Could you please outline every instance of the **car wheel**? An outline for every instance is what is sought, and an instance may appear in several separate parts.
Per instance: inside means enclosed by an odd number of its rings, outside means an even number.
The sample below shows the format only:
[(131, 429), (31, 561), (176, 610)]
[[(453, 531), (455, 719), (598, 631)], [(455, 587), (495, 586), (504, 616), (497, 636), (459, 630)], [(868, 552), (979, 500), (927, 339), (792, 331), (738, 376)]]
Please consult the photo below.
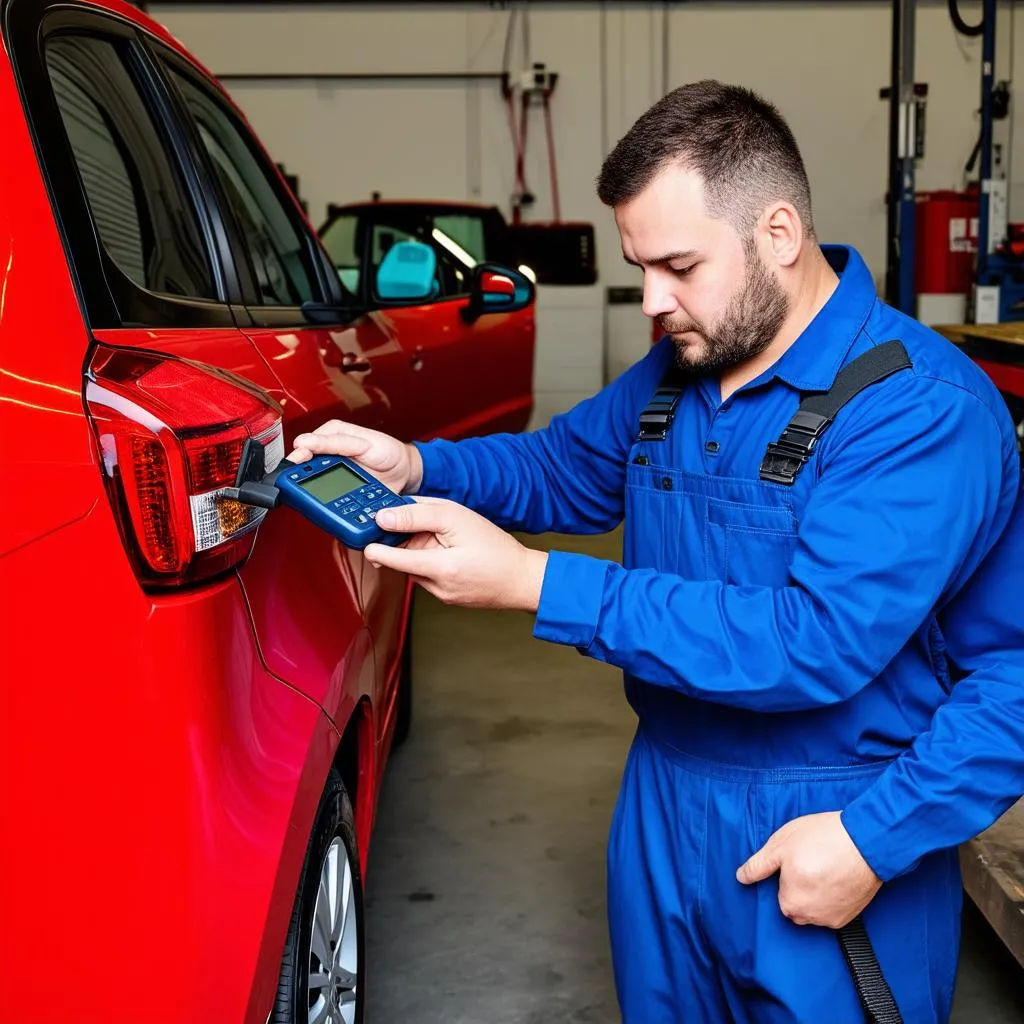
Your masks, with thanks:
[(352, 808), (339, 773), (333, 768), (322, 796), (307, 851), (285, 947), (276, 1002), (270, 1020), (271, 1024), (360, 1024), (363, 1018), (364, 992), (364, 943), (362, 890)]
[(411, 727), (413, 697), (412, 688), (412, 610), (410, 606), (410, 616), (402, 651), (400, 674), (396, 699), (395, 724), (391, 746), (396, 747), (404, 742), (408, 737)]

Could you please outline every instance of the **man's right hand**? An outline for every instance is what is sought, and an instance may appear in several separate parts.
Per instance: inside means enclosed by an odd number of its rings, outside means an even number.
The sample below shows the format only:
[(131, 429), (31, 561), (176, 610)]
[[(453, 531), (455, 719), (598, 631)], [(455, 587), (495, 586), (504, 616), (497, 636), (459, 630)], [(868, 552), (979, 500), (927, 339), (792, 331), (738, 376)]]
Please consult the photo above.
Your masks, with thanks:
[(384, 433), (339, 420), (331, 420), (309, 433), (300, 434), (295, 438), (293, 451), (288, 457), (290, 461), (297, 463), (305, 462), (314, 455), (327, 454), (348, 457), (366, 469), (377, 479), (397, 493), (417, 493), (422, 481), (422, 460), (418, 451), (413, 445), (406, 444)]

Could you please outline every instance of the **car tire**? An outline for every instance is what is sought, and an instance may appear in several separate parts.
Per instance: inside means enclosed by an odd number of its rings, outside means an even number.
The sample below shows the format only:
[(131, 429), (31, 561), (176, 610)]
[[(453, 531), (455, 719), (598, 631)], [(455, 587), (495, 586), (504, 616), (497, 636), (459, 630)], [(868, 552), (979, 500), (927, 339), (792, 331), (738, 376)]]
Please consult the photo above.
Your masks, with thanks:
[[(307, 1024), (316, 1019), (335, 1024), (362, 1024), (365, 993), (363, 898), (352, 807), (339, 772), (332, 769), (322, 796), (307, 849), (284, 951), (277, 996), (268, 1024)], [(330, 926), (328, 937), (316, 923)], [(324, 958), (332, 961), (324, 970)]]
[(413, 703), (412, 660), (412, 608), (410, 604), (409, 620), (401, 655), (401, 663), (398, 690), (396, 697), (395, 724), (391, 746), (397, 747), (406, 741), (410, 732), (412, 719)]

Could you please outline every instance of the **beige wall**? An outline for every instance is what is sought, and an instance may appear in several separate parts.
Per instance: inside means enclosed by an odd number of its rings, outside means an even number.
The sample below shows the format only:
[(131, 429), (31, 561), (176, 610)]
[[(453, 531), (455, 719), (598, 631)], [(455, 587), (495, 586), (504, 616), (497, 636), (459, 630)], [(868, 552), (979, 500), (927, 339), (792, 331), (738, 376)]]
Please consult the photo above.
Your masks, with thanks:
[[(887, 108), (877, 91), (888, 84), (891, 6), (888, 2), (692, 2), (670, 6), (669, 86), (704, 77), (736, 81), (758, 89), (779, 105), (798, 137), (810, 175), (819, 236), (859, 247), (879, 281), (884, 271)], [(496, 84), (363, 82), (326, 85), (295, 83), (233, 83), (229, 88), (275, 157), (298, 175), (316, 224), (330, 201), (364, 197), (376, 188), (385, 195), (482, 199), (506, 210), (513, 185), (513, 160), (506, 111)], [(340, 72), (500, 70), (509, 12), (487, 3), (401, 5), (384, 3), (272, 7), (238, 2), (191, 9), (155, 3), (149, 9), (214, 72)], [(530, 6), (531, 56), (559, 73), (554, 112), (563, 217), (596, 222), (602, 283), (571, 298), (570, 304), (601, 307), (605, 286), (639, 284), (637, 272), (622, 263), (612, 218), (595, 198), (593, 183), (603, 155), (644, 109), (661, 95), (664, 4), (637, 2), (536, 3)], [(917, 80), (929, 83), (926, 153), (918, 168), (919, 188), (957, 187), (976, 136), (980, 86), (980, 40), (955, 36), (944, 4), (920, 1), (917, 17)], [(996, 78), (1010, 78), (1014, 56), (1024, 41), (1024, 18), (1015, 18), (1011, 3), (1000, 3)], [(551, 214), (540, 112), (531, 123), (529, 180), (538, 195), (535, 219)], [(576, 350), (588, 368), (579, 389), (590, 389), (604, 340), (588, 337), (560, 341), (562, 362)], [(1024, 130), (1012, 138), (1011, 215), (1024, 219)], [(611, 330), (612, 363), (619, 366), (644, 350), (645, 329), (622, 341), (620, 327)], [(963, 16), (976, 21), (981, 5), (961, 1)], [(1011, 125), (998, 125), (997, 140), (1008, 141)]]
[[(797, 133), (809, 168), (821, 235), (857, 244), (878, 274), (883, 270), (887, 110), (877, 91), (888, 82), (890, 7), (889, 3), (805, 3), (688, 3), (671, 8), (669, 83), (715, 77), (749, 84), (777, 102)], [(377, 188), (385, 193), (480, 198), (506, 206), (512, 183), (512, 154), (504, 107), (492, 83), (351, 83), (328, 85), (234, 83), (231, 90), (275, 155), (299, 176), (316, 220), (329, 200), (362, 196)], [(349, 4), (332, 7), (217, 5), (192, 9), (155, 3), (150, 10), (215, 72), (336, 72), (493, 70), (500, 68), (508, 12), (485, 4)], [(531, 55), (560, 73), (554, 113), (564, 216), (595, 220), (607, 228), (610, 220), (592, 193), (602, 153), (661, 92), (662, 3), (535, 3), (530, 15)], [(927, 154), (918, 168), (921, 188), (957, 186), (977, 131), (980, 41), (954, 36), (944, 4), (918, 4), (917, 79), (929, 83)], [(1001, 5), (996, 77), (1008, 77), (1024, 36), (1024, 23), (1006, 2)], [(538, 194), (537, 218), (550, 213), (539, 111), (531, 123), (532, 182)], [(602, 231), (602, 268), (608, 285), (634, 282), (632, 271), (618, 265), (614, 231)], [(1014, 211), (1024, 216), (1024, 180), (1010, 182)], [(965, 16), (974, 17), (978, 4), (961, 3)], [(1016, 178), (1024, 178), (1024, 159), (1016, 160)], [(602, 19), (607, 40), (602, 61)]]

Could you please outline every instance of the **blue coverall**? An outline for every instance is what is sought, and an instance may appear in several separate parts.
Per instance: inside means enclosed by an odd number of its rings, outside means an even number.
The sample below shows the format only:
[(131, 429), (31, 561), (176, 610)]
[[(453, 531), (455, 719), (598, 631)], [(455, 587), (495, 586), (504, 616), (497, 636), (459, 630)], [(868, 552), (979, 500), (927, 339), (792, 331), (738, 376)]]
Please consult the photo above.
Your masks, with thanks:
[[(717, 379), (696, 379), (684, 390), (666, 440), (637, 442), (638, 418), (675, 355), (669, 338), (605, 389), (535, 433), (423, 444), (424, 492), (467, 504), (503, 527), (528, 532), (603, 533), (625, 520), (623, 564), (555, 550), (549, 558), (533, 635), (623, 668), (627, 698), (639, 717), (612, 823), (608, 857), (608, 907), (616, 986), (625, 1024), (722, 1024), (729, 1021), (853, 1024), (864, 1019), (834, 933), (792, 923), (778, 910), (778, 877), (743, 887), (734, 872), (779, 826), (803, 814), (845, 809), (844, 823), (867, 861), (887, 883), (863, 914), (866, 926), (905, 1022), (919, 1024), (947, 1019), (956, 968), (961, 891), (956, 854), (935, 839), (968, 837), (984, 780), (1020, 779), (1020, 756), (1007, 766), (970, 757), (1001, 729), (1002, 707), (960, 690), (953, 702), (938, 615), (979, 566), (1008, 524), (1021, 477), (1013, 426), (1004, 402), (987, 377), (949, 342), (878, 301), (870, 273), (854, 249), (822, 247), (841, 281), (825, 307), (776, 364), (722, 402)], [(914, 365), (863, 390), (840, 411), (792, 487), (759, 480), (761, 458), (797, 409), (802, 392), (828, 390), (842, 366), (890, 338), (902, 341)], [(986, 638), (966, 632), (958, 643), (967, 668), (977, 667)]]

